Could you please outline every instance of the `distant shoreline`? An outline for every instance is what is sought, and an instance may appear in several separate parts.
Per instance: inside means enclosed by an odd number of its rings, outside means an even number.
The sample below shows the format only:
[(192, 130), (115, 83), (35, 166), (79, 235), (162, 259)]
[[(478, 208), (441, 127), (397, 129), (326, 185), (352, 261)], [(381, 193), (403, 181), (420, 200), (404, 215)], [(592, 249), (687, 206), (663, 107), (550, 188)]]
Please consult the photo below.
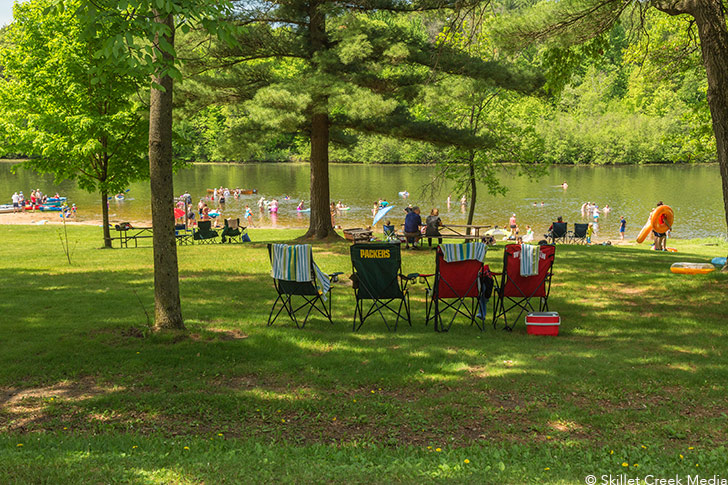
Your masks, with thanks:
[[(678, 161), (672, 162), (667, 161), (663, 162), (633, 163), (580, 164), (567, 162), (552, 164), (549, 166), (564, 167), (623, 167), (646, 166), (703, 166), (718, 165), (717, 161), (707, 162), (700, 162)], [(244, 162), (228, 161), (200, 162), (184, 162), (189, 165), (277, 165), (307, 165), (309, 161), (288, 161), (248, 161)], [(404, 162), (400, 163), (392, 162), (373, 162), (333, 161), (329, 161), (329, 165), (363, 165), (386, 166), (432, 166), (436, 163), (424, 162), (417, 163), (409, 162)], [(0, 159), (0, 163), (21, 163), (31, 159)], [(518, 162), (496, 162), (496, 165), (507, 166), (518, 165)]]

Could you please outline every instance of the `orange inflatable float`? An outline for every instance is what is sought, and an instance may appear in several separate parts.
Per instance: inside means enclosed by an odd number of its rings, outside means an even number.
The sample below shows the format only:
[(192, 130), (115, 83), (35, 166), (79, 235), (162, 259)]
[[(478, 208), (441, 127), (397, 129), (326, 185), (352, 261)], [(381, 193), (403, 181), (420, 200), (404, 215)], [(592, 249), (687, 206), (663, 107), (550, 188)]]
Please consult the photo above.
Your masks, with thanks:
[(648, 218), (647, 222), (640, 232), (637, 238), (637, 243), (642, 243), (647, 237), (652, 230), (653, 230), (659, 233), (664, 233), (671, 229), (674, 221), (674, 212), (669, 206), (663, 205), (653, 210)]
[(672, 264), (670, 269), (672, 273), (681, 274), (706, 274), (711, 272), (716, 269), (712, 264), (708, 263), (695, 263), (680, 262)]

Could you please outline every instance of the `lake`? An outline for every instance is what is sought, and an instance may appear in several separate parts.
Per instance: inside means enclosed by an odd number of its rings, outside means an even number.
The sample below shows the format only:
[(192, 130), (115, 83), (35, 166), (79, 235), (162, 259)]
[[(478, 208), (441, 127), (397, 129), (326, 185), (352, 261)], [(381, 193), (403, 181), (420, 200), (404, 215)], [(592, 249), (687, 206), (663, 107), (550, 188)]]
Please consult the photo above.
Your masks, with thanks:
[[(635, 238), (658, 199), (675, 209), (674, 237), (688, 238), (724, 235), (726, 230), (718, 165), (590, 166), (554, 166), (546, 176), (534, 181), (514, 175), (515, 168), (502, 167), (500, 175), (510, 189), (506, 196), (490, 196), (481, 186), (476, 209), (475, 223), (505, 226), (513, 212), (522, 228), (529, 223), (539, 235), (560, 215), (568, 222), (582, 221), (581, 206), (586, 201), (596, 202), (600, 208), (608, 204), (613, 210), (600, 218), (599, 233), (601, 239), (618, 237), (619, 216), (627, 217), (627, 237)], [(179, 171), (174, 178), (175, 194), (189, 190), (195, 203), (207, 194), (206, 189), (220, 186), (258, 189), (258, 194), (245, 196), (227, 203), (225, 217), (242, 215), (246, 203), (254, 209), (254, 223), (261, 226), (307, 227), (309, 215), (295, 211), (298, 201), (309, 197), (309, 170), (307, 164), (196, 164)], [(402, 222), (404, 215), (403, 209), (407, 204), (420, 205), (423, 217), (437, 206), (445, 223), (464, 223), (467, 213), (459, 204), (460, 194), (452, 193), (452, 204), (449, 209), (445, 203), (451, 187), (446, 185), (433, 197), (422, 187), (435, 175), (435, 168), (430, 166), (331, 164), (330, 169), (331, 198), (352, 207), (337, 217), (337, 223), (344, 227), (371, 225), (373, 204), (381, 197), (396, 205), (389, 215), (390, 220)], [(77, 204), (79, 219), (100, 220), (99, 196), (82, 191), (71, 182), (53, 183), (53, 177), (18, 168), (17, 173), (10, 171), (16, 163), (0, 163), (0, 203), (9, 203), (12, 192), (21, 190), (28, 196), (33, 188), (40, 188), (45, 194), (58, 192)], [(150, 220), (148, 181), (131, 184), (124, 201), (110, 200), (111, 221)], [(279, 199), (280, 211), (276, 221), (256, 209), (259, 196)], [(407, 190), (411, 195), (405, 201), (397, 194)], [(565, 191), (559, 186), (566, 179), (569, 188)], [(13, 214), (0, 214), (1, 222)], [(58, 213), (49, 213), (49, 218), (58, 217)], [(284, 195), (290, 196), (290, 200), (283, 200)]]

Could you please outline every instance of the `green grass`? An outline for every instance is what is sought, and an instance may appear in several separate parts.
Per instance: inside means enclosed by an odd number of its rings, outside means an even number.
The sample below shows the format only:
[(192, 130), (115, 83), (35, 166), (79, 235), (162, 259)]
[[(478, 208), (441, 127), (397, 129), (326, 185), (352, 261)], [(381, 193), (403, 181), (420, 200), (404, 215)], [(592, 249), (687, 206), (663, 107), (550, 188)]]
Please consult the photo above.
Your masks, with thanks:
[[(285, 318), (268, 328), (265, 324), (274, 296), (265, 242), (291, 240), (299, 231), (251, 230), (252, 244), (179, 247), (181, 291), (187, 333), (154, 334), (147, 331), (147, 316), (153, 309), (152, 249), (99, 250), (99, 228), (69, 227), (73, 265), (67, 265), (55, 227), (0, 226), (0, 483), (61, 482), (215, 483), (220, 482), (419, 482), (448, 480), (469, 483), (583, 483), (587, 474), (669, 475), (695, 473), (708, 477), (728, 471), (724, 446), (728, 431), (728, 329), (728, 274), (686, 276), (670, 274), (669, 265), (677, 261), (705, 262), (728, 251), (725, 242), (702, 240), (669, 242), (679, 253), (653, 253), (645, 247), (558, 246), (550, 307), (563, 317), (559, 338), (528, 337), (521, 321), (512, 333), (490, 328), (483, 333), (459, 320), (446, 335), (424, 326), (424, 285), (412, 286), (413, 326), (391, 333), (374, 317), (357, 334), (351, 331), (354, 299), (346, 277), (333, 289), (334, 326), (316, 317), (300, 332)], [(315, 258), (324, 271), (351, 271), (346, 243), (315, 247)], [(434, 270), (433, 251), (404, 252), (404, 273)], [(500, 270), (502, 247), (488, 253), (487, 262)]]

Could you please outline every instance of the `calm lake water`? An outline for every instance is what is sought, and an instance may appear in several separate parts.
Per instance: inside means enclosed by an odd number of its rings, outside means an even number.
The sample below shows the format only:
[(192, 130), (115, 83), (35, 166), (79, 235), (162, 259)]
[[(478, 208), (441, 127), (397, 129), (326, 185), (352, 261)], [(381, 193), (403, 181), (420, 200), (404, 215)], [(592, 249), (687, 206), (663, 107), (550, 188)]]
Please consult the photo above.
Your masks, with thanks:
[[(676, 166), (577, 167), (567, 166), (553, 167), (549, 174), (536, 181), (513, 175), (513, 169), (502, 169), (501, 177), (510, 189), (506, 196), (491, 196), (481, 187), (476, 209), (475, 223), (505, 226), (511, 213), (516, 213), (519, 225), (523, 228), (529, 223), (539, 235), (560, 215), (568, 222), (581, 221), (581, 204), (591, 200), (603, 208), (607, 203), (613, 210), (599, 221), (599, 238), (616, 238), (620, 215), (627, 217), (627, 237), (634, 238), (644, 223), (651, 208), (660, 200), (673, 207), (676, 213), (673, 237), (684, 238), (715, 236), (726, 233), (718, 165)], [(309, 197), (309, 167), (305, 164), (251, 164), (243, 165), (192, 165), (175, 175), (175, 194), (189, 190), (195, 202), (207, 195), (206, 189), (220, 186), (258, 189), (258, 195), (250, 195), (228, 202), (224, 216), (241, 216), (246, 203), (254, 209), (254, 222), (261, 226), (307, 227), (309, 215), (295, 211), (298, 201)], [(340, 200), (352, 209), (337, 216), (337, 223), (347, 228), (372, 224), (372, 205), (380, 198), (385, 198), (395, 205), (388, 218), (402, 222), (404, 215), (403, 209), (408, 203), (421, 206), (424, 215), (437, 206), (445, 223), (464, 223), (466, 214), (459, 202), (461, 194), (452, 193), (452, 206), (447, 208), (448, 185), (432, 198), (423, 188), (435, 172), (434, 167), (335, 164), (330, 166), (331, 194), (333, 201)], [(82, 191), (69, 181), (54, 185), (52, 176), (40, 175), (22, 168), (12, 173), (13, 163), (0, 163), (0, 203), (9, 203), (12, 192), (22, 190), (27, 196), (33, 188), (39, 188), (45, 193), (59, 192), (77, 204), (80, 219), (100, 219), (99, 195)], [(150, 219), (148, 182), (132, 183), (124, 201), (110, 200), (110, 212), (113, 221)], [(279, 199), (280, 210), (277, 220), (257, 210), (257, 201), (261, 196)], [(406, 201), (397, 194), (407, 190), (411, 195)], [(559, 186), (566, 179), (569, 188), (565, 191)], [(12, 214), (0, 214), (0, 223)], [(57, 213), (48, 213), (49, 218), (58, 217)], [(284, 195), (290, 196), (291, 200), (283, 200)]]

